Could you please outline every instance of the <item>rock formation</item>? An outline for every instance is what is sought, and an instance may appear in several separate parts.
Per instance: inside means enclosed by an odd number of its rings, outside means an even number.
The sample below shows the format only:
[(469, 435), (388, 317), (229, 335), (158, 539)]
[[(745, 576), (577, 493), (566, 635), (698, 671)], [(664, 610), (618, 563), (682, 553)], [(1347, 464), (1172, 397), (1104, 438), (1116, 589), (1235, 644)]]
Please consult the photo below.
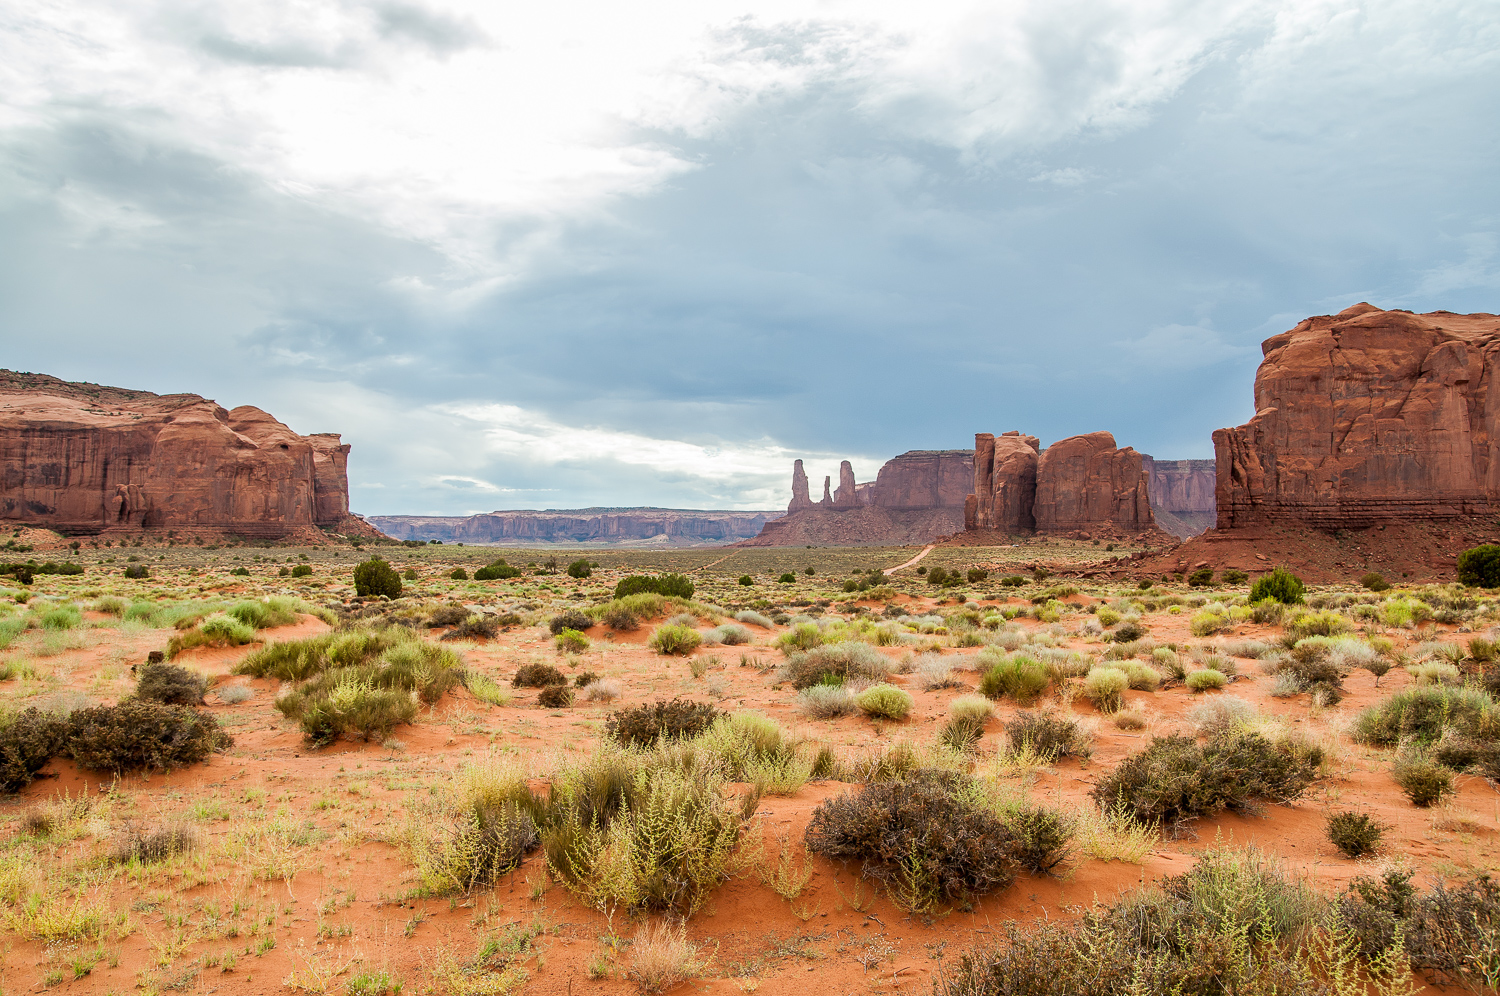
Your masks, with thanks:
[(1215, 524), (1216, 480), (1215, 460), (1157, 460), (1142, 454), (1148, 476), (1151, 506), (1157, 525), (1176, 536), (1184, 539), (1202, 532)]
[(787, 516), (767, 522), (760, 535), (742, 545), (753, 546), (804, 545), (886, 545), (924, 542), (962, 530), (964, 502), (973, 476), (972, 452), (967, 450), (910, 451), (884, 463), (875, 482), (857, 483), (850, 461), (841, 462), (839, 489), (831, 491), (831, 479), (825, 478), (824, 501), (804, 506), (797, 501), (797, 487), (807, 479), (800, 460), (793, 465), (793, 500)]
[(790, 513), (813, 507), (810, 497), (808, 479), (801, 459), (797, 459), (794, 464), (792, 487), (792, 498), (786, 511)]
[(463, 517), (418, 516), (372, 516), (370, 522), (392, 538), (477, 544), (541, 544), (676, 547), (715, 545), (755, 537), (766, 523), (779, 517), (775, 511), (731, 511), (646, 508), (590, 508), (574, 510), (530, 510), (498, 511)]
[(300, 436), (263, 411), (246, 405), (229, 412), (213, 402), (192, 394), (167, 395), (67, 382), (48, 376), (0, 371), (0, 520), (39, 525), (73, 535), (172, 529), (185, 534), (233, 534), (258, 538), (316, 538), (318, 527), (373, 532), (348, 512), (347, 447), (336, 434)]
[(1008, 534), (1031, 533), (1036, 527), (1033, 508), (1036, 494), (1039, 442), (1037, 438), (1013, 430), (998, 437), (988, 433), (976, 434), (973, 474), (972, 510), (966, 507), (965, 524), (966, 529), (996, 530)]
[(1255, 416), (1246, 425), (1215, 431), (1218, 530), (1275, 522), (1293, 522), (1326, 528), (1357, 528), (1379, 523), (1453, 519), (1477, 513), (1492, 513), (1500, 500), (1500, 316), (1384, 311), (1362, 302), (1335, 315), (1310, 318), (1263, 343), (1264, 358), (1255, 379)]
[(1134, 534), (1155, 528), (1150, 506), (1148, 481), (1141, 454), (1130, 448), (1118, 448), (1111, 433), (1101, 431), (1062, 439), (1040, 453), (1038, 460), (1034, 512), (1037, 531), (1047, 533), (1090, 532), (1102, 529)]

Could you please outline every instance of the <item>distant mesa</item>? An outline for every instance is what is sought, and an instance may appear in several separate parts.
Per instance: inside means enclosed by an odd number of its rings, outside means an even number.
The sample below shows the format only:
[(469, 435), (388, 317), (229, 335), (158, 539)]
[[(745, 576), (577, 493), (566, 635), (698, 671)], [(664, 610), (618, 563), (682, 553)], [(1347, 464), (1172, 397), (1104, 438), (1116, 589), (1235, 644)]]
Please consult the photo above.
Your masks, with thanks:
[(231, 411), (194, 394), (165, 395), (61, 380), (46, 375), (0, 371), (0, 521), (38, 525), (72, 535), (177, 531), (183, 535), (235, 535), (261, 539), (321, 541), (327, 531), (373, 538), (380, 534), (349, 510), (347, 460), (350, 448), (333, 432), (301, 436), (262, 410), (245, 405)]
[[(741, 511), (598, 507), (572, 510), (521, 510), (501, 511), (458, 517), (430, 516), (371, 516), (371, 523), (395, 539), (467, 543), (473, 545), (534, 545), (668, 547), (714, 546), (754, 537), (767, 522), (782, 515), (779, 511)], [(803, 499), (807, 481), (803, 475)]]

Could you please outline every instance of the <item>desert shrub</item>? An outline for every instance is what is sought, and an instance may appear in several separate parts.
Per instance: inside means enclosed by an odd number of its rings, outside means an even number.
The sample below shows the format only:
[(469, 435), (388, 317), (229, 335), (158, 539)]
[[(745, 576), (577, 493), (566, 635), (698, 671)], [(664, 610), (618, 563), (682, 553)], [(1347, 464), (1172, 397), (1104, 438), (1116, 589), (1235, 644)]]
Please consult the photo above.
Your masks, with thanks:
[(1390, 868), (1378, 879), (1362, 876), (1355, 878), (1336, 905), (1339, 918), (1356, 936), (1360, 953), (1373, 959), (1396, 946), (1410, 961), (1411, 968), (1431, 973), (1444, 983), (1459, 984), (1475, 992), (1492, 990), (1500, 973), (1493, 939), (1500, 930), (1500, 887), (1486, 872), (1456, 886), (1437, 881), (1428, 893), (1420, 893), (1410, 882), (1412, 871)]
[(839, 685), (827, 685), (819, 684), (802, 689), (797, 695), (797, 707), (802, 714), (813, 719), (830, 719), (852, 714), (858, 709), (851, 691)]
[(1189, 712), (1187, 717), (1200, 735), (1212, 736), (1248, 725), (1256, 716), (1256, 709), (1248, 702), (1231, 694), (1207, 698), (1195, 705)]
[(676, 987), (703, 974), (709, 965), (699, 954), (698, 947), (688, 940), (684, 924), (673, 925), (664, 919), (653, 926), (645, 925), (639, 928), (630, 943), (631, 959), (627, 975), (641, 993), (656, 994)]
[(492, 886), (504, 875), (517, 868), (526, 856), (539, 848), (541, 841), (537, 821), (545, 818), (545, 803), (533, 793), (521, 771), (492, 758), (462, 767), (443, 797), (434, 805), (417, 807), (410, 815), (398, 841), (414, 865), (422, 891), (431, 896)]
[(545, 708), (566, 708), (572, 706), (574, 699), (574, 691), (564, 684), (556, 684), (543, 687), (539, 693), (537, 701), (539, 706)]
[(130, 564), (125, 567), (123, 571), (123, 576), (129, 579), (144, 579), (150, 576), (147, 566), (143, 564)]
[(33, 781), (36, 775), (52, 757), (61, 753), (66, 737), (66, 721), (52, 714), (43, 712), (34, 707), (28, 708), (0, 722), (0, 768), (0, 793), (9, 794), (17, 792)]
[(1314, 780), (1319, 757), (1291, 742), (1275, 743), (1254, 732), (1236, 731), (1217, 735), (1201, 746), (1192, 738), (1180, 736), (1156, 737), (1144, 751), (1131, 755), (1097, 784), (1091, 795), (1103, 809), (1124, 809), (1139, 820), (1171, 826), (1227, 808), (1236, 810), (1262, 799), (1285, 803), (1298, 798)]
[(1304, 599), (1305, 587), (1300, 579), (1283, 567), (1277, 567), (1271, 572), (1258, 578), (1252, 587), (1248, 597), (1252, 604), (1268, 599), (1285, 605), (1301, 604)]
[(712, 889), (729, 876), (731, 856), (744, 820), (722, 791), (723, 782), (710, 774), (663, 762), (655, 755), (606, 750), (560, 772), (552, 784), (541, 838), (550, 868), (566, 887), (596, 909), (658, 910), (685, 917), (697, 910)]
[(1434, 661), (1429, 661), (1419, 664), (1409, 665), (1406, 669), (1418, 686), (1429, 685), (1458, 685), (1461, 681), (1463, 676), (1456, 665)]
[(1096, 611), (1095, 615), (1100, 625), (1107, 628), (1116, 625), (1122, 617), (1120, 613), (1114, 609), (1108, 606), (1100, 606)]
[(583, 579), (591, 576), (592, 572), (592, 565), (587, 559), (579, 559), (569, 563), (566, 569), (567, 575), (576, 579)]
[(760, 791), (781, 795), (792, 794), (805, 783), (811, 771), (811, 762), (800, 758), (796, 743), (787, 738), (779, 724), (764, 715), (751, 712), (737, 712), (719, 718), (692, 744), (699, 769), (727, 781), (754, 783)]
[(973, 751), (982, 737), (984, 730), (984, 720), (966, 716), (952, 716), (939, 733), (938, 740), (943, 747), (958, 753), (967, 753)]
[(205, 678), (183, 667), (162, 662), (138, 665), (136, 694), (139, 698), (167, 704), (193, 706), (203, 703), (207, 688), (207, 682)]
[(697, 737), (706, 731), (723, 713), (710, 704), (675, 698), (669, 702), (659, 700), (653, 704), (634, 707), (611, 714), (606, 722), (605, 735), (623, 745), (649, 747), (664, 738), (683, 739)]
[(1464, 551), (1458, 556), (1457, 567), (1458, 580), (1463, 584), (1487, 588), (1500, 587), (1500, 545), (1485, 544)]
[(133, 862), (144, 864), (158, 862), (189, 850), (196, 844), (196, 834), (191, 826), (182, 822), (171, 821), (144, 827), (129, 821), (116, 833), (110, 857), (114, 862), (123, 864)]
[(410, 689), (391, 684), (376, 686), (371, 679), (370, 668), (349, 668), (325, 672), (299, 688), (277, 697), (275, 707), (289, 718), (298, 721), (308, 742), (315, 747), (325, 746), (343, 737), (356, 737), (368, 741), (385, 741), (397, 725), (409, 724), (415, 720), (419, 706)]
[(229, 685), (216, 688), (216, 696), (222, 703), (230, 705), (241, 703), (254, 697), (254, 690), (244, 685)]
[(426, 646), (431, 654), (451, 656), (451, 652), (428, 645), (410, 630), (403, 627), (389, 627), (381, 629), (361, 629), (323, 634), (300, 640), (269, 643), (250, 653), (233, 669), (233, 673), (291, 681), (302, 681), (332, 668), (353, 667), (371, 663), (394, 647), (408, 645)]
[(1092, 737), (1074, 720), (1065, 714), (1049, 711), (1033, 712), (1021, 711), (1004, 725), (1011, 751), (1017, 753), (1029, 751), (1040, 757), (1052, 760), (1068, 757), (1088, 758), (1092, 753)]
[(914, 911), (926, 910), (942, 899), (962, 900), (1008, 886), (1014, 877), (1016, 838), (994, 812), (972, 801), (962, 777), (933, 773), (914, 773), (905, 780), (877, 782), (822, 802), (815, 810), (803, 838), (810, 851), (830, 858), (862, 861), (864, 875), (885, 883), (897, 904)]
[[(1002, 660), (988, 668), (980, 679), (979, 691), (989, 699), (998, 699), (1008, 696), (1021, 705), (1029, 705), (1037, 700), (1045, 691), (1052, 680), (1047, 667), (1029, 657), (1019, 654)], [(995, 658), (985, 652), (977, 658), (981, 664)]]
[(555, 636), (554, 640), (556, 648), (559, 652), (570, 653), (582, 653), (590, 649), (591, 643), (587, 636), (576, 630), (564, 629)]
[(232, 738), (222, 731), (212, 715), (185, 707), (135, 699), (128, 699), (114, 706), (99, 706), (75, 710), (68, 718), (63, 751), (81, 767), (119, 772), (143, 769), (171, 769), (204, 760), (213, 753), (233, 746)]
[(1020, 867), (1034, 874), (1049, 874), (1069, 855), (1069, 844), (1075, 832), (1076, 821), (1056, 811), (1041, 806), (1024, 805), (1014, 810), (1003, 814), (1002, 818), (1015, 839), (1013, 858)]
[(1348, 631), (1350, 627), (1349, 619), (1335, 611), (1325, 609), (1300, 614), (1290, 620), (1286, 626), (1287, 634), (1297, 640), (1313, 636), (1334, 636)]
[(1386, 581), (1382, 575), (1374, 572), (1370, 572), (1362, 576), (1359, 583), (1368, 590), (1374, 592), (1382, 592), (1390, 589), (1391, 585)]
[(448, 575), (450, 579), (464, 581), (469, 579), (469, 575), (465, 569), (461, 567), (456, 567)]
[(632, 631), (639, 628), (640, 622), (638, 615), (628, 607), (612, 604), (601, 614), (601, 622), (613, 630), (622, 631)]
[(1217, 670), (1206, 668), (1189, 672), (1183, 680), (1186, 687), (1197, 694), (1205, 691), (1222, 689), (1227, 684), (1228, 680), (1224, 674)]
[(477, 614), (466, 615), (466, 616), (441, 635), (440, 640), (451, 642), (466, 640), (482, 640), (493, 639), (499, 630), (500, 622), (497, 617)]
[(746, 644), (751, 642), (752, 638), (750, 631), (739, 625), (726, 622), (703, 633), (703, 640), (708, 643), (729, 646), (737, 646)]
[(399, 597), (402, 591), (402, 582), (400, 576), (391, 565), (382, 559), (375, 557), (356, 566), (354, 573), (354, 582), (357, 595), (361, 597), (382, 596), (389, 598)]
[(930, 652), (922, 654), (910, 661), (910, 669), (915, 675), (917, 681), (924, 690), (935, 690), (947, 688), (961, 688), (965, 685), (954, 676), (952, 661), (939, 654)]
[(1187, 576), (1186, 581), (1190, 586), (1199, 587), (1211, 585), (1214, 577), (1214, 570), (1210, 567), (1205, 566), (1194, 570)]
[(1199, 637), (1209, 636), (1230, 625), (1229, 617), (1213, 609), (1206, 609), (1192, 615), (1190, 622), (1190, 630), (1193, 635)]
[(585, 631), (595, 624), (594, 620), (584, 613), (575, 609), (569, 609), (551, 618), (548, 624), (549, 632), (555, 636), (565, 630)]
[(595, 673), (591, 671), (584, 671), (575, 675), (572, 684), (574, 688), (581, 689), (594, 682), (599, 680), (599, 676)]
[(1129, 687), (1134, 690), (1154, 692), (1160, 686), (1161, 674), (1156, 669), (1136, 660), (1124, 660), (1116, 666), (1127, 674)]
[(1221, 572), (1220, 579), (1222, 584), (1234, 586), (1242, 584), (1248, 580), (1248, 575), (1243, 571), (1236, 569), (1227, 569)]
[(1144, 639), (1148, 634), (1148, 629), (1136, 618), (1127, 618), (1115, 629), (1112, 639), (1119, 644), (1130, 643)]
[(290, 576), (296, 578), (310, 577), (313, 573), (313, 569), (311, 565), (305, 564), (299, 564), (291, 568)]
[(557, 668), (551, 665), (536, 663), (529, 663), (518, 668), (512, 680), (513, 687), (529, 687), (542, 688), (553, 685), (565, 684), (567, 679), (565, 675)]
[(1101, 711), (1111, 713), (1118, 710), (1123, 704), (1123, 694), (1129, 686), (1130, 680), (1127, 672), (1115, 667), (1102, 666), (1092, 668), (1085, 677), (1083, 689), (1086, 696)]
[(255, 629), (271, 628), (294, 624), (297, 620), (298, 602), (291, 598), (277, 596), (261, 600), (245, 600), (236, 603), (226, 610), (226, 614), (242, 623)]
[(1482, 663), (1492, 663), (1500, 653), (1500, 643), (1481, 637), (1471, 637), (1468, 643), (1468, 655), (1471, 660)]
[(1385, 831), (1391, 827), (1376, 820), (1367, 814), (1350, 811), (1344, 811), (1327, 816), (1325, 832), (1328, 838), (1343, 855), (1352, 859), (1362, 858), (1378, 849)]
[(793, 653), (778, 670), (778, 679), (789, 682), (799, 690), (818, 684), (835, 683), (850, 679), (883, 680), (895, 670), (893, 663), (877, 650), (865, 643), (847, 641), (820, 646), (802, 653)]
[(484, 567), (478, 569), (474, 572), (473, 579), (477, 581), (506, 580), (521, 576), (521, 570), (509, 564), (502, 558)]
[(620, 697), (623, 693), (623, 687), (620, 682), (614, 679), (597, 679), (582, 687), (580, 693), (586, 701), (599, 701), (608, 702)]
[(957, 697), (949, 703), (949, 714), (951, 718), (964, 718), (978, 720), (982, 722), (987, 720), (993, 715), (994, 709), (990, 701), (982, 695), (969, 694)]
[(691, 581), (684, 575), (677, 573), (669, 573), (659, 576), (631, 575), (618, 582), (614, 591), (614, 597), (619, 600), (633, 594), (652, 593), (663, 596), (691, 599), (695, 590)]
[(648, 645), (658, 653), (666, 655), (686, 655), (699, 647), (702, 642), (702, 636), (693, 627), (672, 623), (667, 623), (657, 628), (648, 639)]
[(256, 637), (254, 628), (223, 612), (209, 615), (192, 628), (175, 634), (168, 642), (167, 657), (174, 657), (186, 650), (198, 647), (240, 646), (254, 641)]
[(873, 717), (897, 720), (903, 719), (910, 711), (914, 704), (913, 696), (897, 686), (886, 684), (878, 684), (859, 692), (855, 697), (856, 705), (866, 714)]
[(769, 629), (774, 625), (771, 620), (762, 614), (751, 610), (743, 610), (735, 613), (734, 617), (738, 622), (758, 626)]
[(790, 654), (796, 651), (805, 651), (821, 646), (824, 641), (822, 632), (815, 623), (803, 622), (798, 624), (778, 637), (774, 645), (785, 653)]
[(1392, 766), (1391, 773), (1393, 778), (1413, 804), (1422, 807), (1432, 806), (1455, 791), (1453, 774), (1449, 769), (1425, 754), (1415, 751), (1409, 751), (1399, 755)]
[(130, 605), (123, 597), (108, 595), (97, 597), (91, 607), (95, 611), (121, 618)]
[(1500, 714), (1494, 701), (1477, 689), (1436, 685), (1404, 689), (1360, 713), (1351, 727), (1351, 736), (1357, 742), (1378, 746), (1394, 746), (1404, 741), (1410, 741), (1420, 746), (1428, 746), (1436, 742), (1446, 730), (1484, 741), (1500, 740)]

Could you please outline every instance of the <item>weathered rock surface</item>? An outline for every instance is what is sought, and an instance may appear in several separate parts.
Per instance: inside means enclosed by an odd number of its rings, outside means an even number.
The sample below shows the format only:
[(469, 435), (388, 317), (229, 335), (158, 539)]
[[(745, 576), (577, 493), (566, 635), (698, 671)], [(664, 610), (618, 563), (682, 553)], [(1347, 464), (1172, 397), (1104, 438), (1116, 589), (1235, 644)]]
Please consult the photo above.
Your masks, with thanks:
[(318, 527), (348, 527), (347, 447), (336, 434), (300, 436), (263, 411), (247, 406), (229, 412), (210, 400), (191, 394), (166, 395), (62, 381), (48, 376), (0, 371), (0, 520), (38, 524), (70, 534), (95, 534), (106, 531), (177, 530), (186, 533), (224, 533), (260, 538), (316, 537)]
[(962, 530), (962, 509), (947, 508), (905, 509), (870, 505), (846, 510), (808, 510), (795, 513), (767, 522), (759, 535), (735, 545), (750, 547), (819, 545), (828, 546), (883, 546), (921, 544)]
[(973, 473), (972, 511), (966, 509), (965, 526), (969, 529), (994, 530), (1008, 534), (1030, 533), (1036, 529), (1034, 511), (1039, 453), (1039, 439), (1013, 430), (998, 436), (987, 433), (976, 434)]
[(1037, 485), (1034, 512), (1037, 531), (1049, 533), (1088, 532), (1112, 529), (1131, 534), (1155, 528), (1149, 501), (1149, 486), (1141, 455), (1131, 448), (1118, 448), (1112, 433), (1102, 431), (1062, 439), (1040, 453), (1037, 468)]
[(854, 508), (860, 504), (856, 491), (857, 486), (852, 466), (848, 460), (843, 460), (840, 465), (840, 483), (838, 489), (834, 492), (833, 499), (835, 507), (842, 509)]
[(786, 511), (789, 513), (813, 507), (810, 497), (808, 480), (801, 458), (794, 461), (792, 489), (792, 498)]
[(646, 508), (592, 508), (573, 510), (530, 510), (498, 511), (463, 517), (418, 516), (372, 516), (370, 522), (394, 538), (426, 541), (461, 542), (474, 545), (501, 544), (627, 545), (634, 546), (697, 546), (727, 543), (756, 536), (767, 522), (781, 516), (776, 511), (731, 511)]
[(1493, 511), (1500, 502), (1500, 315), (1386, 311), (1361, 303), (1332, 316), (1313, 317), (1263, 343), (1264, 358), (1255, 380), (1256, 415), (1246, 425), (1215, 431), (1218, 529), (1225, 530), (1276, 522), (1293, 522), (1325, 528), (1361, 528), (1377, 523), (1449, 520)]
[(962, 511), (973, 480), (973, 450), (911, 450), (887, 461), (878, 472), (873, 492), (872, 505), (891, 509), (916, 509), (947, 508)]
[(1155, 460), (1151, 456), (1142, 454), (1148, 476), (1151, 506), (1157, 525), (1181, 539), (1196, 535), (1215, 525), (1216, 497), (1216, 469), (1214, 460)]

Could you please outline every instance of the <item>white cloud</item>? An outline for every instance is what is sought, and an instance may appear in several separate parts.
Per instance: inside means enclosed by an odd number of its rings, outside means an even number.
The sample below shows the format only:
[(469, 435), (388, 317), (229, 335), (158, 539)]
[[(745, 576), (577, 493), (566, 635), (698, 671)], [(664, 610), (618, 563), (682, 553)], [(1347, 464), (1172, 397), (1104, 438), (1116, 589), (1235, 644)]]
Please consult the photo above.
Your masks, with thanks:
[(1119, 340), (1114, 344), (1123, 350), (1134, 364), (1164, 370), (1190, 370), (1255, 356), (1258, 352), (1254, 347), (1234, 345), (1217, 331), (1207, 327), (1170, 324), (1151, 329), (1144, 335), (1134, 339)]
[(1500, 240), (1494, 232), (1474, 232), (1454, 240), (1464, 247), (1464, 260), (1455, 262), (1446, 262), (1423, 273), (1418, 288), (1418, 294), (1435, 295), (1455, 290), (1483, 287), (1500, 287)]

